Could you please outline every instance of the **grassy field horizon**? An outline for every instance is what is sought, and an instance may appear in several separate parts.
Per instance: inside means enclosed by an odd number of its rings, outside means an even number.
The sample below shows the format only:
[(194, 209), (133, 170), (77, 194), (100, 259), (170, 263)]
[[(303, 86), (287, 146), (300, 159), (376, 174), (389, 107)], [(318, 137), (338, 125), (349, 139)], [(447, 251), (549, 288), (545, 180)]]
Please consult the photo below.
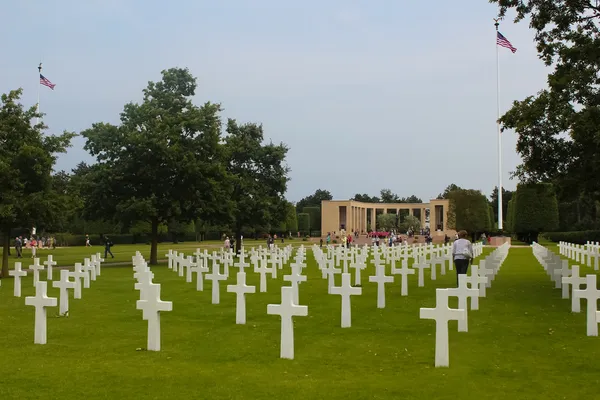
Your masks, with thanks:
[[(265, 313), (267, 304), (280, 304), (281, 273), (268, 283), (268, 292), (247, 295), (247, 325), (235, 325), (235, 295), (226, 291), (226, 285), (235, 282), (235, 272), (221, 286), (221, 305), (211, 305), (210, 281), (202, 292), (163, 265), (152, 267), (157, 282), (162, 284), (161, 299), (173, 302), (173, 312), (161, 313), (162, 352), (136, 351), (146, 346), (147, 323), (134, 305), (139, 293), (133, 289), (132, 269), (127, 267), (106, 269), (90, 289), (84, 289), (82, 300), (70, 300), (69, 318), (57, 318), (58, 308), (48, 309), (48, 344), (33, 345), (33, 307), (24, 306), (24, 297), (35, 294), (30, 277), (23, 279), (23, 298), (12, 296), (13, 280), (3, 280), (0, 290), (0, 335), (6, 344), (0, 347), (0, 399), (84, 398), (90, 399), (177, 399), (182, 397), (220, 399), (349, 399), (538, 399), (595, 398), (599, 381), (600, 339), (586, 336), (585, 302), (579, 315), (570, 312), (570, 300), (564, 300), (528, 248), (513, 248), (478, 311), (469, 311), (469, 333), (458, 333), (456, 322), (450, 322), (450, 368), (434, 368), (435, 322), (419, 319), (419, 308), (435, 306), (435, 288), (453, 286), (456, 280), (453, 270), (431, 282), (427, 273), (425, 288), (417, 287), (415, 275), (409, 277), (408, 297), (400, 296), (399, 277), (386, 287), (386, 309), (376, 309), (376, 286), (366, 277), (375, 273), (372, 264), (363, 273), (363, 294), (352, 298), (352, 328), (340, 329), (340, 296), (327, 295), (327, 285), (309, 252), (306, 271), (309, 280), (300, 286), (300, 304), (308, 306), (308, 317), (295, 317), (295, 360), (279, 359), (280, 318)], [(248, 285), (258, 285), (258, 274), (248, 273)], [(59, 290), (49, 287), (48, 296), (57, 297)], [(451, 307), (457, 307), (456, 299), (451, 299)], [(582, 273), (594, 273), (585, 266)]]

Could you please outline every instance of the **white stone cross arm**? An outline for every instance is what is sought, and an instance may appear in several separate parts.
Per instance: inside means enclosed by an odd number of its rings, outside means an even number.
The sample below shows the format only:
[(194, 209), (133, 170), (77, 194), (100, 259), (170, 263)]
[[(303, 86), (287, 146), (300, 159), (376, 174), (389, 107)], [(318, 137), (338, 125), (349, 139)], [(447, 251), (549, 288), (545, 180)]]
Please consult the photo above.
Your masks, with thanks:
[(308, 316), (308, 307), (297, 305), (293, 303), (293, 295), (291, 287), (282, 287), (281, 290), (282, 301), (280, 305), (267, 304), (267, 314), (272, 315), (279, 315), (281, 318), (281, 341), (280, 356), (281, 358), (292, 359), (294, 358), (294, 337), (292, 316)]
[(14, 267), (14, 269), (9, 271), (9, 275), (14, 277), (14, 296), (17, 297), (21, 297), (21, 278), (27, 276), (27, 271), (22, 270), (21, 267), (21, 262), (15, 262)]
[(237, 285), (227, 285), (227, 291), (229, 292), (236, 293), (236, 324), (246, 324), (246, 308), (245, 295), (249, 293), (256, 293), (256, 287), (246, 285), (246, 274), (243, 272), (237, 272)]
[(34, 297), (25, 297), (25, 304), (31, 306), (35, 306), (35, 324), (34, 344), (46, 344), (47, 338), (47, 318), (46, 307), (55, 307), (57, 304), (57, 299), (47, 297), (47, 282), (41, 281), (36, 284), (36, 293)]
[(352, 287), (351, 282), (351, 273), (342, 273), (342, 283), (340, 287), (335, 287), (335, 286), (331, 288), (331, 294), (341, 295), (342, 299), (341, 312), (341, 327), (343, 328), (351, 326), (351, 308), (350, 295), (362, 295), (362, 288)]
[(146, 299), (136, 301), (136, 308), (143, 311), (143, 319), (148, 321), (148, 333), (147, 350), (152, 351), (160, 351), (160, 312), (167, 311), (172, 311), (172, 302), (162, 301), (160, 298), (160, 284), (150, 284), (146, 295)]
[(45, 260), (43, 264), (46, 265), (47, 269), (47, 280), (52, 280), (53, 278), (53, 266), (57, 264), (57, 262), (55, 261), (53, 261), (53, 256), (49, 254), (46, 262)]
[(466, 310), (460, 309), (450, 309), (448, 306), (448, 298), (449, 296), (448, 289), (436, 289), (436, 308), (420, 308), (420, 319), (432, 319), (436, 321), (436, 335), (435, 358), (435, 367), (449, 367), (449, 349), (448, 326), (448, 321), (453, 320), (462, 320), (466, 318)]

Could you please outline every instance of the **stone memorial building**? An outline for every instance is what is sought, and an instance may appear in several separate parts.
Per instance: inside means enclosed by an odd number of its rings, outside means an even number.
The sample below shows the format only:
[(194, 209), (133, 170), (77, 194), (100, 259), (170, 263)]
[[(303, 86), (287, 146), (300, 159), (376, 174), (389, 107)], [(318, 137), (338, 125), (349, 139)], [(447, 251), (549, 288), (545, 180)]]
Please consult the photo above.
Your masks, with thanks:
[(321, 232), (323, 236), (330, 232), (338, 232), (344, 228), (347, 232), (357, 231), (361, 233), (366, 233), (368, 229), (377, 230), (376, 223), (376, 215), (390, 213), (399, 214), (401, 219), (406, 215), (411, 215), (420, 219), (421, 227), (414, 227), (415, 230), (429, 228), (434, 236), (436, 231), (445, 234), (453, 234), (454, 230), (448, 228), (447, 223), (449, 204), (449, 199), (434, 199), (427, 203), (366, 203), (350, 200), (340, 200), (322, 201), (321, 208)]

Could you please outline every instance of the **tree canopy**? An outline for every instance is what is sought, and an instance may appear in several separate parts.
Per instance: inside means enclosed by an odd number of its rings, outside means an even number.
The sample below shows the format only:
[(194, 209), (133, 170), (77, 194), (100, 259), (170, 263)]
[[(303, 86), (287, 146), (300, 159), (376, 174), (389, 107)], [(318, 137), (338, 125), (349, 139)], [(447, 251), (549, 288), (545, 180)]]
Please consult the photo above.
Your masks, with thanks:
[(262, 225), (278, 226), (281, 221), (285, 221), (288, 211), (288, 204), (284, 197), (288, 180), (288, 169), (284, 162), (288, 149), (284, 144), (263, 144), (264, 136), (262, 126), (252, 123), (240, 125), (234, 120), (230, 119), (227, 125), (227, 136), (225, 140), (226, 165), (228, 177), (232, 182), (232, 194), (230, 198), (232, 209), (231, 215), (236, 239), (236, 251), (241, 247), (242, 229)]
[[(600, 200), (600, 182), (596, 177), (600, 172), (600, 59), (596, 56), (600, 43), (600, 6), (596, 1), (586, 0), (490, 0), (499, 5), (499, 15), (503, 17), (513, 10), (516, 14), (515, 23), (530, 19), (530, 27), (534, 30), (539, 58), (552, 69), (547, 79), (548, 87), (535, 94), (513, 103), (512, 108), (500, 118), (503, 130), (512, 129), (518, 134), (517, 150), (523, 161), (517, 168), (514, 174), (523, 183), (547, 182), (554, 185), (560, 202), (566, 205), (565, 212), (576, 208), (577, 215), (571, 220), (580, 221), (587, 213), (596, 224), (599, 218), (595, 201)], [(580, 201), (582, 195), (593, 200), (589, 205)]]
[(75, 134), (67, 132), (60, 135), (43, 134), (42, 131), (47, 128), (42, 122), (33, 124), (33, 120), (43, 116), (37, 112), (36, 105), (27, 109), (19, 102), (23, 90), (19, 89), (2, 95), (0, 99), (0, 226), (4, 240), (3, 245), (2, 278), (8, 275), (8, 257), (12, 228), (30, 228), (36, 225), (40, 225), (56, 223), (56, 218), (64, 204), (64, 177), (52, 178), (51, 173), (56, 160), (57, 153), (64, 152)]
[(305, 197), (296, 203), (296, 208), (298, 213), (303, 212), (304, 207), (321, 207), (321, 202), (324, 200), (333, 200), (333, 196), (329, 191), (321, 189), (317, 189), (314, 194)]
[(207, 103), (200, 107), (195, 106), (190, 98), (195, 95), (196, 82), (187, 69), (173, 68), (162, 72), (162, 80), (158, 82), (149, 82), (141, 104), (129, 103), (125, 105), (118, 126), (106, 123), (95, 123), (81, 134), (86, 140), (85, 147), (97, 160), (86, 176), (87, 183), (84, 187), (87, 215), (96, 217), (113, 216), (126, 221), (146, 221), (150, 223), (152, 240), (150, 262), (157, 263), (157, 244), (159, 224), (178, 220), (191, 220), (197, 217), (210, 219), (225, 213), (224, 207), (228, 205), (228, 189), (222, 151), (220, 147), (220, 105)]

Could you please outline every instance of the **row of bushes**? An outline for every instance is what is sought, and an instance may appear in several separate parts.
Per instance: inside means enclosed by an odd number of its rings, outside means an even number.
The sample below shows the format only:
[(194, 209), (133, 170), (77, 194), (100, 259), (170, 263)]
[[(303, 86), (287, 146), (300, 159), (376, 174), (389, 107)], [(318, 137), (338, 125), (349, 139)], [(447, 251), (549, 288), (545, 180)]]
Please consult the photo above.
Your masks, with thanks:
[[(218, 241), (222, 240), (222, 232), (216, 231), (201, 234), (189, 233), (174, 235), (169, 233), (159, 234), (159, 242), (197, 242), (210, 240), (211, 241)], [(149, 235), (143, 234), (106, 234), (114, 245), (124, 244), (149, 244), (151, 240)], [(67, 233), (48, 234), (56, 239), (56, 246), (62, 247), (69, 246), (81, 246), (85, 245), (86, 235), (78, 235)], [(99, 235), (90, 235), (90, 242), (92, 246), (98, 246), (104, 244)], [(245, 240), (264, 240), (269, 234), (260, 235), (256, 238), (250, 234), (244, 237)], [(317, 234), (321, 232), (312, 232), (313, 238)], [(47, 236), (43, 234), (40, 236)]]
[(549, 232), (542, 234), (542, 236), (553, 242), (558, 242), (563, 241), (571, 243), (580, 244), (584, 244), (589, 241), (594, 242), (600, 242), (600, 230), (589, 230), (587, 231), (558, 232)]

